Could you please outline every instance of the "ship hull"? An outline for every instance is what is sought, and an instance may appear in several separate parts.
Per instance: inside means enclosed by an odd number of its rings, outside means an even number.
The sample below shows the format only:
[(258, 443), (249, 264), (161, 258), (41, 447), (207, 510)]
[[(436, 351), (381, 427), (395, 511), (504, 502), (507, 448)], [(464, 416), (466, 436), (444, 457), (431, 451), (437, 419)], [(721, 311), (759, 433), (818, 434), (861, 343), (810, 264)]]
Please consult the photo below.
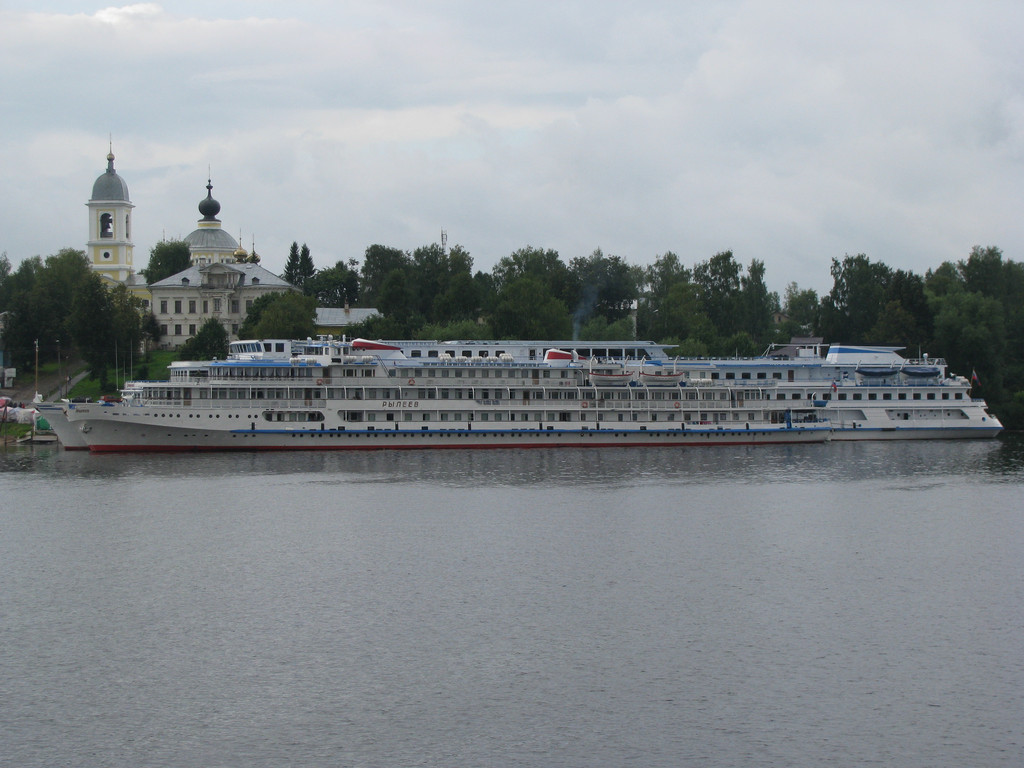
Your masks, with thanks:
[(440, 449), (467, 448), (478, 449), (570, 447), (692, 446), (820, 443), (830, 439), (830, 430), (827, 425), (793, 426), (767, 425), (748, 428), (688, 427), (632, 429), (606, 428), (567, 429), (551, 428), (487, 428), (473, 427), (410, 429), (296, 429), (278, 430), (244, 429), (223, 430), (127, 423), (123, 418), (105, 417), (79, 420), (78, 427), (92, 452), (190, 452), (213, 451)]

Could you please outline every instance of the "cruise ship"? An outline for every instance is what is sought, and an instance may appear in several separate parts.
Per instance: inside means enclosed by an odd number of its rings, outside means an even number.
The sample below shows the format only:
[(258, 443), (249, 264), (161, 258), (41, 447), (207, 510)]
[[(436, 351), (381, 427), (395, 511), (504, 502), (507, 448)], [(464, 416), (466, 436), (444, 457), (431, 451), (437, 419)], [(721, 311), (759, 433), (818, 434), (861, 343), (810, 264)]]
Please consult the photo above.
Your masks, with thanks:
[(827, 440), (990, 438), (1003, 428), (963, 377), (950, 375), (942, 358), (906, 359), (897, 347), (824, 345), (817, 339), (799, 339), (754, 358), (671, 358), (665, 346), (650, 342), (337, 340), (327, 337), (302, 341), (272, 340), (232, 342), (227, 360), (173, 363), (168, 381), (130, 383), (119, 403), (65, 404), (66, 428), (74, 431), (74, 443), (94, 451), (299, 449), (676, 445), (704, 445), (819, 442)]
[(130, 383), (118, 403), (66, 403), (67, 423), (93, 451), (335, 450), (339, 449), (666, 446), (825, 442), (832, 434), (823, 403), (780, 401), (764, 397), (759, 386), (746, 387), (724, 379), (683, 380), (667, 366), (663, 346), (629, 341), (582, 355), (568, 343), (522, 342), (388, 342), (324, 338), (302, 342), (279, 340), (233, 342), (227, 360), (173, 363), (168, 381)]

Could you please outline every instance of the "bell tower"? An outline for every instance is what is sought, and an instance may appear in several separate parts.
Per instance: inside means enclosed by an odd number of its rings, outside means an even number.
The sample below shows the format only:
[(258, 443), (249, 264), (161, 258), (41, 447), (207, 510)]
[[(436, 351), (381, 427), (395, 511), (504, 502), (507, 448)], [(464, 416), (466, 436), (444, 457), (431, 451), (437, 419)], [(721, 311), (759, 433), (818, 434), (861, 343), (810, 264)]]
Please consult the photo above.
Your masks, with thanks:
[(87, 252), (92, 268), (105, 278), (114, 282), (125, 283), (133, 271), (133, 243), (131, 237), (131, 220), (133, 205), (130, 201), (127, 183), (114, 171), (114, 155), (111, 150), (107, 156), (107, 171), (97, 178), (94, 184), (91, 198), (87, 204), (89, 211), (89, 237)]

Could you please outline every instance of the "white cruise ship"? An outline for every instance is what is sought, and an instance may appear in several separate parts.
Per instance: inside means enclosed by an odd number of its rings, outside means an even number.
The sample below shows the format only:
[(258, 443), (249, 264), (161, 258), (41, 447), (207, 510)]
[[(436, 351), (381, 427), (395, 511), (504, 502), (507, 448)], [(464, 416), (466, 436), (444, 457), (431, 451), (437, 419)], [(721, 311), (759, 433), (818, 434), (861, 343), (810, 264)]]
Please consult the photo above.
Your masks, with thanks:
[[(563, 347), (541, 342), (384, 342), (319, 340), (233, 342), (228, 360), (173, 364), (168, 382), (133, 382), (119, 403), (66, 404), (67, 419), (92, 451), (441, 448), (651, 446), (825, 442), (832, 434), (822, 406), (813, 402), (783, 402), (758, 396), (755, 389), (715, 380), (682, 382), (675, 374), (649, 384), (640, 380), (640, 363), (660, 346), (630, 342), (603, 349), (617, 363), (605, 364)], [(605, 383), (590, 377), (603, 367), (629, 369), (630, 382)]]
[(173, 363), (168, 382), (132, 382), (121, 402), (63, 405), (75, 442), (94, 451), (311, 449), (447, 447), (697, 445), (820, 442), (827, 440), (977, 438), (995, 437), (1003, 427), (980, 399), (972, 398), (968, 380), (948, 374), (942, 359), (907, 360), (893, 347), (834, 345), (826, 348), (819, 340), (800, 340), (756, 358), (669, 358), (664, 347), (650, 342), (492, 341), (375, 341), (321, 339), (301, 342), (278, 340), (233, 342), (227, 361)]

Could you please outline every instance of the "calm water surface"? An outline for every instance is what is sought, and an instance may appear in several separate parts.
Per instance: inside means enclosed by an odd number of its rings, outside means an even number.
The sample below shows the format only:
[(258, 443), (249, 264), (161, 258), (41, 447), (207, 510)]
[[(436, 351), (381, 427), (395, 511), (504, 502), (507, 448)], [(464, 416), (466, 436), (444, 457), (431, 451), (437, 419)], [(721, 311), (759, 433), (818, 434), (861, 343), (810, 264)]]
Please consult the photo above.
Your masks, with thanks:
[(1024, 756), (1024, 441), (1011, 436), (997, 441), (697, 449), (631, 449), (226, 455), (98, 456), (49, 449), (0, 453), (0, 765), (23, 766), (1022, 766)]

